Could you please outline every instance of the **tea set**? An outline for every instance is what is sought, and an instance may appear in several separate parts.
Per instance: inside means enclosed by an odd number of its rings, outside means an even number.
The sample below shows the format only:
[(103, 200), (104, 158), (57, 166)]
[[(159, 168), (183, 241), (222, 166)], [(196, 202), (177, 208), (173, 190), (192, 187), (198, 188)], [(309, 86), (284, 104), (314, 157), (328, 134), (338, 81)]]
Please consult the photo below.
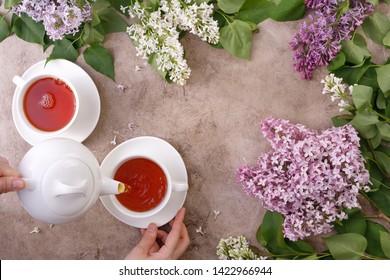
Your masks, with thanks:
[[(175, 148), (167, 142), (159, 138), (149, 136), (137, 137), (126, 141), (117, 146), (108, 154), (100, 165), (92, 152), (82, 143), (94, 130), (98, 121), (100, 113), (100, 102), (99, 93), (92, 79), (80, 66), (66, 60), (58, 59), (47, 62), (43, 60), (32, 66), (21, 76), (16, 76), (12, 79), (16, 86), (12, 104), (12, 112), (15, 125), (20, 134), (32, 147), (22, 159), (19, 165), (19, 171), (26, 184), (26, 188), (18, 192), (19, 199), (23, 207), (33, 218), (49, 224), (59, 224), (72, 222), (80, 218), (89, 211), (99, 198), (107, 210), (117, 219), (131, 226), (145, 228), (152, 222), (162, 226), (171, 220), (184, 203), (188, 189), (188, 181), (186, 168), (183, 159)], [(161, 168), (166, 185), (165, 195), (156, 207), (141, 212), (131, 210), (118, 200), (118, 195), (123, 195), (125, 182), (121, 182), (114, 179), (116, 171), (126, 162), (138, 158), (144, 158), (149, 160)], [(74, 112), (72, 117), (66, 125), (54, 131), (45, 131), (32, 124), (29, 116), (26, 112), (26, 96), (29, 94), (31, 87), (43, 79), (51, 79), (66, 84), (74, 95)], [(46, 93), (45, 98), (51, 93)]]

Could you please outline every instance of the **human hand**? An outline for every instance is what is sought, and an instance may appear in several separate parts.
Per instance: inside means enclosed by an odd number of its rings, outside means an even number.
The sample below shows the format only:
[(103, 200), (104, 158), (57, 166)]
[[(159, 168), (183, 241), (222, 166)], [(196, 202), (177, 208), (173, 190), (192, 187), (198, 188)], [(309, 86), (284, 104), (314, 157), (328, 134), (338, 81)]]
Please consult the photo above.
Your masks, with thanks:
[[(140, 260), (140, 259), (151, 260), (171, 260), (178, 259), (185, 251), (189, 245), (190, 242), (187, 230), (183, 222), (185, 214), (185, 208), (181, 208), (176, 215), (176, 217), (169, 223), (173, 229), (168, 233), (162, 230), (158, 230), (157, 224), (151, 223), (147, 229), (142, 229), (141, 232), (143, 236), (140, 242), (128, 254), (125, 259)], [(160, 239), (164, 245), (160, 247), (156, 239)]]
[(5, 193), (10, 191), (14, 191), (24, 189), (25, 185), (24, 181), (20, 178), (18, 178), (19, 174), (17, 170), (9, 166), (9, 161), (5, 158), (0, 156), (0, 194)]

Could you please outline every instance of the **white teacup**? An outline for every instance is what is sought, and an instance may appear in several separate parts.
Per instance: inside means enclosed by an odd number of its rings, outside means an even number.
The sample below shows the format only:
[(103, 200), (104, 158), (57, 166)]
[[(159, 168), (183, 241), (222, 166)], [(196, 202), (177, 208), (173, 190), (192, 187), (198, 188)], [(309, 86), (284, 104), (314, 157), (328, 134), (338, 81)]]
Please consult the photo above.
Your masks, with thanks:
[(188, 182), (180, 182), (173, 180), (165, 165), (155, 159), (146, 156), (140, 155), (134, 156), (133, 154), (132, 156), (120, 161), (116, 163), (110, 162), (106, 171), (108, 171), (108, 177), (113, 178), (115, 174), (119, 167), (123, 165), (124, 163), (133, 159), (146, 159), (153, 162), (159, 166), (163, 172), (165, 176), (166, 180), (166, 190), (165, 195), (158, 205), (151, 209), (143, 212), (133, 211), (124, 206), (115, 196), (112, 200), (116, 208), (125, 215), (134, 218), (145, 218), (150, 217), (158, 213), (169, 203), (173, 191), (174, 192), (184, 192), (188, 190)]
[[(16, 109), (14, 113), (29, 129), (37, 133), (42, 134), (48, 137), (52, 137), (63, 133), (68, 130), (74, 123), (76, 119), (79, 112), (79, 99), (77, 91), (74, 85), (65, 78), (56, 74), (44, 73), (46, 74), (41, 74), (25, 79), (19, 76), (14, 76), (13, 81), (18, 87), (15, 93), (14, 100), (16, 103)], [(41, 80), (46, 78), (50, 78), (55, 80), (59, 80), (66, 84), (73, 93), (75, 106), (73, 115), (69, 121), (65, 125), (58, 129), (52, 131), (48, 131), (40, 129), (38, 127), (31, 123), (26, 114), (24, 106), (25, 98), (32, 85), (40, 80)]]

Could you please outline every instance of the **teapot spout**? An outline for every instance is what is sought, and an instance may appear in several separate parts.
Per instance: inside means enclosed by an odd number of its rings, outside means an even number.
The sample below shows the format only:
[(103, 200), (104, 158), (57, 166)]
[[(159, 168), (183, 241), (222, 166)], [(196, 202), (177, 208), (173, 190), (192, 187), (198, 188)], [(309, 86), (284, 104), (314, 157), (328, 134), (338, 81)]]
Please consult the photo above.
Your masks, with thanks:
[(107, 177), (104, 177), (102, 181), (102, 185), (100, 195), (106, 195), (119, 194), (124, 192), (126, 188), (126, 185), (120, 182)]

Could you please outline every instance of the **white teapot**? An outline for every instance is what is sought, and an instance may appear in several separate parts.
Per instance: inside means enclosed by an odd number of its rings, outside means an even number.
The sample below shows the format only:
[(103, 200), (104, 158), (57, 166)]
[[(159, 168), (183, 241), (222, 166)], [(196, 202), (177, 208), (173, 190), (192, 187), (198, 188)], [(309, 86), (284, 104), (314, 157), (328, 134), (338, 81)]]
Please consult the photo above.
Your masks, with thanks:
[(20, 162), (19, 171), (26, 183), (26, 188), (18, 192), (19, 199), (27, 212), (36, 219), (49, 224), (58, 224), (71, 222), (83, 216), (94, 204), (100, 195), (116, 194), (124, 191), (125, 186), (121, 183), (110, 178), (102, 177), (100, 170), (98, 161), (90, 150), (82, 144), (74, 140), (66, 138), (53, 138), (44, 141), (38, 144), (29, 150)]

